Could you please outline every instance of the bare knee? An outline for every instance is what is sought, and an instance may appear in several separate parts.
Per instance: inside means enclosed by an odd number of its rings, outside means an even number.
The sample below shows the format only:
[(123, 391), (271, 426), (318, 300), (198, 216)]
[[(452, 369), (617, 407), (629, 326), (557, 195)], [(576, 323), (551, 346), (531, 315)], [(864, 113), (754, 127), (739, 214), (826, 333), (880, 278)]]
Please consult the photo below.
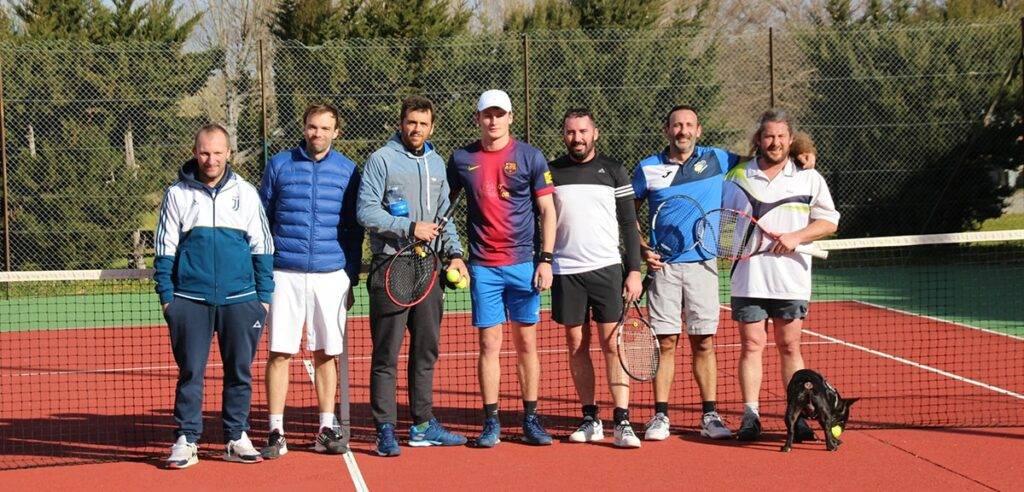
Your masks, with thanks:
[(695, 358), (705, 357), (711, 354), (714, 354), (714, 344), (712, 335), (696, 335), (694, 336), (690, 336), (691, 352)]
[(659, 347), (662, 358), (670, 358), (674, 356), (679, 336), (676, 335), (659, 336)]
[(759, 354), (763, 352), (767, 342), (767, 334), (762, 330), (755, 330), (757, 329), (746, 332), (741, 338), (741, 351), (747, 354)]
[(570, 326), (566, 328), (566, 343), (570, 358), (576, 359), (585, 356), (589, 356), (590, 337), (589, 330), (579, 326)]
[(500, 352), (502, 343), (501, 332), (501, 326), (493, 328), (487, 329), (481, 332), (479, 347), (481, 357), (488, 358), (494, 358), (498, 357)]

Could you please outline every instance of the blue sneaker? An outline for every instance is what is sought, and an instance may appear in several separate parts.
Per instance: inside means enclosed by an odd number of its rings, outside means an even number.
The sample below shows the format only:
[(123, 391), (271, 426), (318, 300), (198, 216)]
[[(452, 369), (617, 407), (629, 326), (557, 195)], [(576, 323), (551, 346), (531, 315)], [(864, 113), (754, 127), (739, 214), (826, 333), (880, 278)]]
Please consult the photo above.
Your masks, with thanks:
[(443, 427), (436, 419), (430, 419), (427, 428), (422, 431), (418, 431), (417, 426), (413, 426), (410, 430), (410, 434), (409, 445), (413, 447), (440, 446), (454, 446), (463, 445), (468, 441), (464, 436), (450, 432)]
[(495, 417), (490, 417), (485, 420), (483, 429), (481, 434), (474, 442), (475, 447), (490, 448), (496, 446), (500, 441), (501, 428), (499, 420)]
[(534, 445), (550, 445), (552, 442), (552, 438), (545, 430), (542, 426), (539, 419), (536, 414), (528, 414), (523, 421), (523, 442)]
[(392, 457), (400, 455), (401, 451), (394, 432), (395, 428), (393, 423), (383, 423), (377, 425), (376, 453), (380, 456)]

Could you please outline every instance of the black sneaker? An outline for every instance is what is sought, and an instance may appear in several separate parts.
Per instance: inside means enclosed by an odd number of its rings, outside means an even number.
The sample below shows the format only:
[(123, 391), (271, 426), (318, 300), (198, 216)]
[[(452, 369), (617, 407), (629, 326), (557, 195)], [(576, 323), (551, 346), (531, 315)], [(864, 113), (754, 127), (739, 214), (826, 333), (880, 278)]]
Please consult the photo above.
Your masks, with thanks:
[(743, 416), (741, 425), (736, 435), (738, 440), (743, 441), (753, 441), (759, 438), (762, 429), (758, 416), (751, 413)]
[(347, 443), (336, 429), (328, 427), (322, 427), (315, 440), (314, 450), (317, 452), (331, 454), (343, 454), (348, 452), (348, 448)]
[(814, 432), (809, 426), (807, 422), (804, 418), (801, 417), (796, 420), (794, 435), (794, 442), (798, 443), (806, 441), (815, 441), (816, 439)]
[(267, 446), (261, 450), (261, 454), (264, 459), (275, 459), (287, 454), (288, 451), (287, 447), (286, 440), (279, 430), (275, 429), (269, 434)]

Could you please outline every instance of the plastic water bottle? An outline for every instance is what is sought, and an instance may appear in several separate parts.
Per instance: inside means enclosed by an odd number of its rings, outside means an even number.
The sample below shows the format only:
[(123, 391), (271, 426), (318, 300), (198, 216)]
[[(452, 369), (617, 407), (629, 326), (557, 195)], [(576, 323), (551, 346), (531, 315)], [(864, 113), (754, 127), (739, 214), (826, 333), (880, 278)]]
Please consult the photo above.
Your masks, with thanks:
[(409, 217), (409, 208), (407, 200), (399, 187), (392, 187), (387, 190), (386, 198), (388, 209), (391, 215), (399, 217)]

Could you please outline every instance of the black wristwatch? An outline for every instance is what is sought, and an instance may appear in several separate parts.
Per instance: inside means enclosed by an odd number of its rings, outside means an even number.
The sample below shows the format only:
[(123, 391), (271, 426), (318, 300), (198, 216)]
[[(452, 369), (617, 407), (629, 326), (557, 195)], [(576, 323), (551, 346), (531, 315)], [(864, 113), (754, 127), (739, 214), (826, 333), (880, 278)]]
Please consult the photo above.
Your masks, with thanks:
[(544, 263), (551, 264), (553, 261), (553, 254), (550, 252), (541, 252), (537, 254), (539, 262)]

